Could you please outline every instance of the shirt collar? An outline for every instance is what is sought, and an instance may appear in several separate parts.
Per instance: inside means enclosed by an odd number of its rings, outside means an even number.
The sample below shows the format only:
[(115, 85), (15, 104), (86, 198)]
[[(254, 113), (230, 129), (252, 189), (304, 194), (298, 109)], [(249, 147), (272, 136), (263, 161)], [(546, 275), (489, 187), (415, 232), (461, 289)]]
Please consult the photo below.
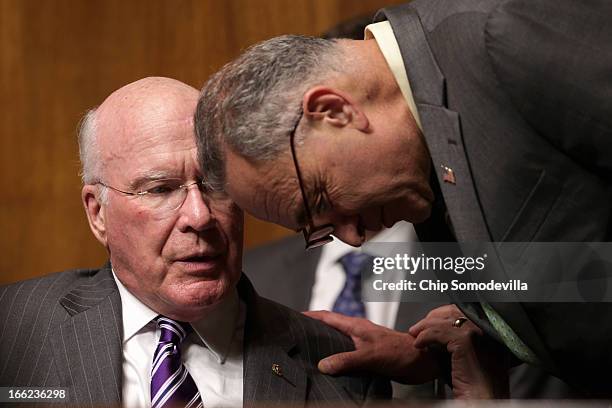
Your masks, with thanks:
[(228, 356), (235, 334), (244, 327), (245, 313), (245, 306), (240, 302), (237, 290), (234, 287), (230, 294), (222, 300), (203, 316), (199, 321), (192, 322), (192, 326), (202, 341), (213, 353), (220, 364), (224, 363)]
[[(220, 364), (224, 363), (230, 351), (235, 332), (244, 326), (245, 311), (239, 300), (237, 291), (234, 287), (231, 293), (218, 303), (199, 320), (191, 323), (195, 333), (199, 339), (215, 356)], [(123, 344), (148, 325), (154, 326), (151, 321), (160, 314), (151, 309), (132, 294), (120, 281), (113, 270), (112, 273), (119, 290), (122, 305), (123, 339)]]
[(123, 338), (123, 344), (151, 322), (158, 314), (140, 301), (127, 289), (117, 277), (113, 269), (112, 274), (119, 290), (121, 300), (122, 308)]
[(416, 106), (409, 81), (407, 76), (403, 57), (389, 21), (383, 21), (368, 25), (365, 29), (365, 40), (374, 39), (379, 47), (400, 89), (417, 124), (418, 128), (422, 131), (421, 121)]

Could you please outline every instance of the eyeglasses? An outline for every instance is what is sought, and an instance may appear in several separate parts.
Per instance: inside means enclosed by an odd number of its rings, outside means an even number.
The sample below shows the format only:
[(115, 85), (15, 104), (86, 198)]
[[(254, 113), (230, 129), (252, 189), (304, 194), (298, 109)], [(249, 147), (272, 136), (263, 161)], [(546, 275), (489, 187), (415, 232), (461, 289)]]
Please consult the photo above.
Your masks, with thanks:
[(295, 145), (295, 134), (303, 115), (303, 111), (300, 107), (298, 118), (290, 134), (290, 143), (292, 156), (295, 167), (298, 182), (303, 200), (306, 220), (308, 225), (301, 229), (306, 243), (306, 249), (310, 249), (319, 247), (333, 241), (333, 237), (331, 235), (334, 230), (333, 224), (328, 224), (317, 226), (314, 223), (303, 184), (301, 173), (296, 156)]
[(100, 181), (96, 183), (125, 195), (137, 197), (142, 204), (160, 215), (164, 215), (176, 210), (182, 206), (188, 194), (188, 188), (196, 184), (202, 196), (203, 200), (207, 201), (208, 194), (208, 190), (204, 181), (196, 181), (188, 183), (183, 183), (182, 179), (160, 179), (145, 184), (140, 191), (126, 191), (109, 185)]

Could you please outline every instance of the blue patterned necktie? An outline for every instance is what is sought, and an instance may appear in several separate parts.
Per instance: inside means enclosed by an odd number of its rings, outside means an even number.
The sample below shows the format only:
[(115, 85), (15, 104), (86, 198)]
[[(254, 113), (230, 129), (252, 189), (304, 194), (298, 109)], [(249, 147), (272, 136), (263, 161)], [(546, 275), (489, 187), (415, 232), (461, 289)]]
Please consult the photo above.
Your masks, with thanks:
[(151, 375), (151, 408), (172, 407), (199, 408), (203, 407), (201, 396), (193, 379), (182, 362), (179, 346), (192, 329), (190, 324), (172, 320), (162, 316), (158, 316), (154, 320), (161, 332), (160, 338), (154, 354)]
[(350, 252), (339, 259), (345, 271), (346, 275), (346, 281), (344, 286), (333, 306), (332, 311), (354, 317), (365, 317), (365, 306), (361, 298), (361, 276), (362, 272), (367, 266), (371, 265), (373, 257), (364, 253), (356, 252)]

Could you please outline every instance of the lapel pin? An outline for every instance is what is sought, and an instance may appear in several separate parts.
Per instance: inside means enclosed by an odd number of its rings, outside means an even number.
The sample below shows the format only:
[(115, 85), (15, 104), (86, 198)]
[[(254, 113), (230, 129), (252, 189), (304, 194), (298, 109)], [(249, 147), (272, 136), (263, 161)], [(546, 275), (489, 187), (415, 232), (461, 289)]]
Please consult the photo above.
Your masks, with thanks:
[(277, 376), (283, 378), (289, 384), (294, 387), (297, 386), (292, 382), (288, 379), (288, 378), (284, 376), (281, 366), (279, 364), (273, 363), (271, 369), (272, 367), (272, 372)]
[(279, 364), (274, 363), (276, 364), (272, 364), (272, 372), (276, 375), (280, 377), (284, 376), (283, 375), (282, 370)]
[(444, 182), (452, 184), (456, 184), (456, 180), (454, 172), (450, 167), (443, 165), (441, 165), (441, 167), (444, 171), (443, 177), (442, 178)]

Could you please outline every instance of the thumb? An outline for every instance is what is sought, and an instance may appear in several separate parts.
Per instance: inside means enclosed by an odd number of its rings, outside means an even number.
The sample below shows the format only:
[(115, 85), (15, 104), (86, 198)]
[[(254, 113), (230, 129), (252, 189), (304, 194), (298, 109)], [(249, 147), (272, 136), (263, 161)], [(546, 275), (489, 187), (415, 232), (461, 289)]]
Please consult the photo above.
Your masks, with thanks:
[(368, 354), (359, 349), (355, 351), (339, 353), (325, 358), (319, 361), (318, 368), (321, 373), (331, 375), (337, 375), (356, 372), (366, 371), (369, 363), (368, 358)]

